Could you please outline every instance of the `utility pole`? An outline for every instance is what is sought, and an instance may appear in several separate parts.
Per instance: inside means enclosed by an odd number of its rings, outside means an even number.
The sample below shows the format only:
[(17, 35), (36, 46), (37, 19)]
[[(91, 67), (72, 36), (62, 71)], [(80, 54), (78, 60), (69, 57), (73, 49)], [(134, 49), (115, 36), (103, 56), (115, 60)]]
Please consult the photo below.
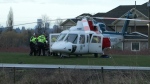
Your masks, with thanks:
[[(136, 31), (136, 21), (134, 21), (134, 31)], [(135, 15), (136, 13), (136, 0), (135, 2)]]
[[(150, 22), (147, 24), (149, 24), (148, 27), (148, 48), (150, 51)], [(148, 17), (150, 21), (150, 0), (149, 1), (147, 4), (148, 8)]]

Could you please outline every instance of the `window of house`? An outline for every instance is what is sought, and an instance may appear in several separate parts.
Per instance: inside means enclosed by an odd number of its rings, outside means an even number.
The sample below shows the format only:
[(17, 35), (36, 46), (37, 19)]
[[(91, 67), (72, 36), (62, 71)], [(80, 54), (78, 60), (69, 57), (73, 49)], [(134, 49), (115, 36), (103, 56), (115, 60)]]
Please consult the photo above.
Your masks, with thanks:
[(138, 42), (132, 42), (131, 45), (131, 50), (134, 51), (139, 51), (140, 49), (140, 43)]

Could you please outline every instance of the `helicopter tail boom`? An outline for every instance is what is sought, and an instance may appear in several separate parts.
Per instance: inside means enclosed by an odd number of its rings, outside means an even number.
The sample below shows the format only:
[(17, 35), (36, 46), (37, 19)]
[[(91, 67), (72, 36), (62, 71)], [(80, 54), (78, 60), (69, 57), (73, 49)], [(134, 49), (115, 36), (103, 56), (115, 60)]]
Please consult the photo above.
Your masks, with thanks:
[(122, 31), (121, 32), (123, 36), (126, 34), (130, 21), (131, 20), (127, 20), (130, 19), (135, 18), (131, 11), (129, 11), (126, 16), (127, 19), (124, 24), (122, 28)]

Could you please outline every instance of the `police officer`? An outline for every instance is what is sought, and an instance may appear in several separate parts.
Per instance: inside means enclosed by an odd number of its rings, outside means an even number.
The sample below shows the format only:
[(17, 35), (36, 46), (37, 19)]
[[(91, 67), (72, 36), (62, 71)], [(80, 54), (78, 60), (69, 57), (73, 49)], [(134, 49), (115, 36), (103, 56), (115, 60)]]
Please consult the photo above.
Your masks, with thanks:
[(39, 35), (41, 36), (38, 36), (37, 40), (38, 38), (38, 49), (39, 47), (38, 52), (39, 50), (38, 55), (39, 57), (41, 54), (41, 49), (44, 57), (45, 55), (45, 47), (46, 39), (44, 35)]
[(31, 35), (30, 42), (30, 51), (29, 55), (32, 56), (34, 52), (34, 56), (36, 56), (36, 49), (37, 39), (35, 35), (35, 32), (32, 37)]

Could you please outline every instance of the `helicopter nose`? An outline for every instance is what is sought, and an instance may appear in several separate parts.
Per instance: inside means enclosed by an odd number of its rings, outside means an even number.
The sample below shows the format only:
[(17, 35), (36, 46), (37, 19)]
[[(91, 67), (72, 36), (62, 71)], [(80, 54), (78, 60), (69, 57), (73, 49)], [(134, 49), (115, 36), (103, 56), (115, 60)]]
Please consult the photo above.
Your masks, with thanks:
[(51, 48), (53, 50), (51, 51), (58, 52), (71, 53), (72, 49), (72, 43), (68, 42), (55, 42), (52, 46)]

